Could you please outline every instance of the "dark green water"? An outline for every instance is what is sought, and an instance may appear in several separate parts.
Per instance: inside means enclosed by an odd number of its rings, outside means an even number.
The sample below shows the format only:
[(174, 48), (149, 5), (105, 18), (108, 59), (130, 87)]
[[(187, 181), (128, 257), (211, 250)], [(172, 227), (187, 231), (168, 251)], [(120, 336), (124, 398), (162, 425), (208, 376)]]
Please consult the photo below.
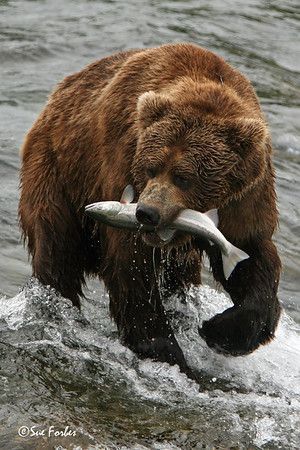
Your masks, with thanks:
[[(0, 1), (0, 299), (0, 376), (0, 449), (65, 448), (153, 449), (230, 448), (300, 449), (300, 349), (299, 345), (300, 301), (300, 227), (299, 223), (300, 187), (300, 60), (299, 31), (300, 7), (298, 1), (218, 0), (207, 1), (109, 0), (104, 1), (64, 0)], [(254, 84), (269, 122), (274, 141), (280, 223), (276, 239), (284, 266), (280, 290), (280, 298), (286, 310), (274, 343), (245, 358), (226, 358), (215, 354), (205, 346), (196, 332), (198, 322), (224, 309), (229, 302), (224, 296), (206, 287), (190, 292), (185, 306), (175, 299), (169, 307), (173, 315), (178, 338), (190, 364), (203, 373), (203, 385), (199, 387), (168, 365), (139, 360), (118, 342), (115, 328), (108, 318), (106, 293), (93, 281), (81, 315), (71, 308), (69, 303), (32, 281), (19, 293), (31, 273), (26, 254), (21, 244), (17, 222), (19, 147), (26, 132), (33, 122), (54, 85), (66, 75), (80, 69), (87, 63), (118, 50), (156, 45), (177, 41), (191, 41), (217, 52), (247, 75)], [(21, 437), (17, 432), (21, 426), (40, 431), (40, 436)], [(53, 437), (53, 431), (66, 429), (76, 435)]]

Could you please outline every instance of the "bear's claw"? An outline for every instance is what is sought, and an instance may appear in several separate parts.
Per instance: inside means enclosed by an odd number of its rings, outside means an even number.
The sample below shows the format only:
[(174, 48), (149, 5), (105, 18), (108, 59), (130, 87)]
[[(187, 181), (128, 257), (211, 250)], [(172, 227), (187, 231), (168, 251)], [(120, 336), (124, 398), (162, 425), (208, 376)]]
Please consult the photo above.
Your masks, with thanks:
[(222, 313), (215, 316), (211, 319), (203, 322), (202, 327), (198, 327), (199, 334), (206, 342), (208, 346), (212, 348), (217, 352), (225, 355), (240, 356), (251, 353), (261, 345), (272, 339), (273, 333), (266, 333), (266, 323), (261, 318), (261, 314), (257, 311), (250, 309), (232, 307)]

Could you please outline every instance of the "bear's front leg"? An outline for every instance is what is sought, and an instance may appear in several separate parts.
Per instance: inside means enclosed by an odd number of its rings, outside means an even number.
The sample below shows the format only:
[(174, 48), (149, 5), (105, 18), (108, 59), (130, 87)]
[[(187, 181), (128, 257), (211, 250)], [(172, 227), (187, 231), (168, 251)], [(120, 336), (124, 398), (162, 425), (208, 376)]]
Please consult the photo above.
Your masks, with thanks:
[(241, 247), (249, 254), (250, 258), (239, 263), (227, 281), (224, 276), (220, 250), (214, 246), (207, 250), (215, 279), (222, 284), (224, 288), (230, 295), (234, 305), (222, 313), (203, 323), (199, 331), (200, 336), (213, 348), (218, 352), (235, 356), (243, 355), (254, 351), (260, 344), (264, 344), (272, 339), (280, 316), (281, 308), (278, 301), (277, 292), (281, 268), (281, 264), (275, 246), (271, 240), (264, 240), (250, 243)]
[(166, 316), (158, 287), (151, 270), (147, 273), (143, 273), (143, 268), (141, 264), (138, 269), (130, 267), (132, 263), (123, 261), (118, 267), (113, 269), (107, 266), (103, 278), (110, 295), (110, 309), (111, 315), (116, 323), (122, 343), (128, 347), (137, 354), (140, 358), (150, 358), (157, 361), (166, 362), (172, 365), (178, 364), (181, 371), (187, 374), (190, 378), (194, 378), (192, 371), (188, 368), (183, 354), (177, 342), (170, 324)]

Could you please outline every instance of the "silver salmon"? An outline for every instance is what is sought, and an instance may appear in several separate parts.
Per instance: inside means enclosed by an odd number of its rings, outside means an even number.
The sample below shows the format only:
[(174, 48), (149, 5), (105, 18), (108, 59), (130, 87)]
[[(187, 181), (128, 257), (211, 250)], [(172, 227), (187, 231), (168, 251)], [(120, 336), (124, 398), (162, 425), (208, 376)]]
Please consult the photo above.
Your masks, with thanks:
[(112, 227), (121, 228), (136, 231), (143, 231), (156, 232), (162, 241), (169, 242), (172, 238), (177, 230), (193, 235), (200, 236), (217, 245), (220, 249), (222, 254), (223, 268), (225, 278), (228, 279), (230, 275), (238, 263), (243, 260), (250, 258), (248, 254), (236, 247), (227, 240), (217, 227), (218, 225), (218, 213), (216, 209), (211, 210), (205, 213), (201, 213), (197, 211), (189, 209), (182, 210), (174, 221), (165, 228), (161, 229), (148, 225), (141, 225), (137, 220), (135, 216), (137, 203), (128, 203), (134, 199), (129, 187), (126, 187), (122, 197), (121, 202), (113, 201), (107, 201), (90, 204), (85, 207), (85, 212), (94, 219)]

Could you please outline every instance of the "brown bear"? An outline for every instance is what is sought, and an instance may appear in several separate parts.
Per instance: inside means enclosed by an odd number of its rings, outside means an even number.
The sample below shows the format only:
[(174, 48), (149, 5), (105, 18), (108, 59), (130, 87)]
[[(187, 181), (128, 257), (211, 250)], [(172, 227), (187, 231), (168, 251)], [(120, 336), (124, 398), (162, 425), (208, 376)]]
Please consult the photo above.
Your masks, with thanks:
[[(43, 283), (54, 287), (78, 307), (85, 276), (96, 275), (103, 279), (110, 296), (110, 312), (117, 325), (123, 343), (139, 355), (179, 365), (182, 371), (190, 374), (163, 308), (162, 296), (184, 291), (191, 284), (199, 285), (203, 251), (207, 253), (214, 277), (231, 296), (233, 306), (205, 322), (199, 332), (209, 346), (224, 354), (237, 355), (247, 354), (273, 338), (280, 313), (277, 291), (281, 265), (272, 238), (278, 219), (274, 186), (274, 172), (271, 160), (272, 149), (270, 135), (256, 95), (249, 81), (239, 72), (214, 53), (192, 44), (172, 44), (154, 48), (121, 52), (95, 62), (79, 72), (65, 78), (52, 94), (46, 106), (27, 135), (22, 151), (21, 194), (19, 209), (20, 222), (32, 259), (33, 274)], [(219, 228), (226, 238), (249, 254), (250, 258), (239, 263), (227, 281), (224, 276), (220, 250), (205, 240), (177, 232), (170, 242), (164, 243), (155, 232), (137, 234), (96, 223), (84, 214), (84, 206), (93, 202), (120, 199), (124, 187), (131, 183), (136, 191), (137, 219), (161, 229), (171, 222), (182, 209), (189, 208), (204, 212), (217, 207), (219, 214)], [(158, 266), (164, 273), (164, 286), (158, 286), (156, 274)]]

